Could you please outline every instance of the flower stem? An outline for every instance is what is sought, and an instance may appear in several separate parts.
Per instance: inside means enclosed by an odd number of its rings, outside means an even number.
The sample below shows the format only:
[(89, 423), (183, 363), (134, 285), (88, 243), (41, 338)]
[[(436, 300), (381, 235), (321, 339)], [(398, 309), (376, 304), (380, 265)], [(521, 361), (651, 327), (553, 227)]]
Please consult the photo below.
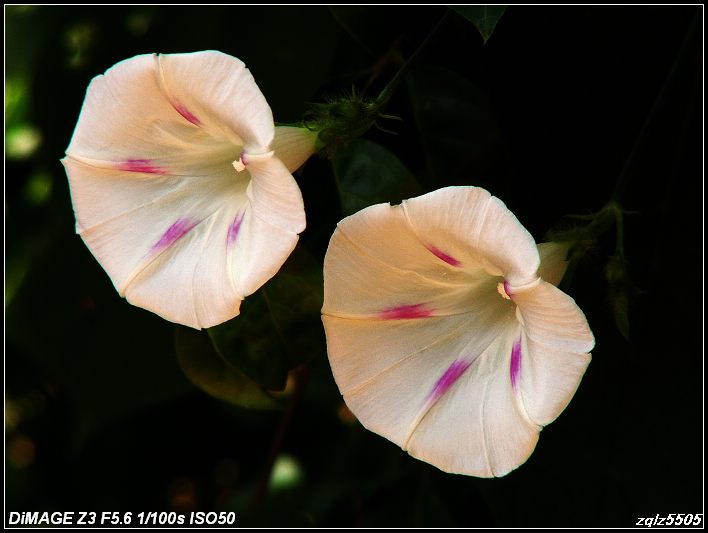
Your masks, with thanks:
[(256, 509), (260, 507), (266, 498), (270, 482), (273, 467), (283, 445), (285, 437), (291, 425), (295, 410), (301, 399), (310, 374), (310, 366), (307, 364), (293, 370), (294, 382), (294, 391), (286, 409), (282, 416), (273, 438), (268, 454), (264, 468), (257, 484), (253, 499), (251, 505), (252, 509)]
[(381, 92), (376, 100), (379, 108), (383, 108), (388, 102), (393, 95), (397, 87), (403, 78), (408, 72), (410, 68), (419, 55), (421, 51), (425, 48), (432, 38), (442, 26), (449, 16), (451, 10), (447, 9), (445, 13), (430, 31), (424, 40), (413, 53), (405, 62)]
[(681, 64), (686, 56), (692, 42), (700, 17), (700, 11), (693, 18), (675, 58), (652, 104), (632, 147), (631, 151), (622, 168), (609, 201), (619, 202), (635, 169), (637, 159), (643, 145), (649, 134), (652, 125), (658, 113), (665, 101), (667, 93), (675, 78)]
[(658, 114), (666, 100), (667, 93), (673, 84), (677, 74), (685, 59), (693, 41), (700, 17), (700, 12), (693, 18), (674, 60), (649, 110), (635, 139), (630, 152), (623, 165), (609, 199), (603, 207), (593, 215), (586, 217), (575, 217), (591, 221), (583, 226), (549, 234), (551, 240), (560, 241), (573, 241), (596, 240), (614, 227), (616, 234), (616, 240), (615, 253), (624, 258), (623, 216), (628, 214), (623, 208), (621, 199), (636, 169), (638, 159)]

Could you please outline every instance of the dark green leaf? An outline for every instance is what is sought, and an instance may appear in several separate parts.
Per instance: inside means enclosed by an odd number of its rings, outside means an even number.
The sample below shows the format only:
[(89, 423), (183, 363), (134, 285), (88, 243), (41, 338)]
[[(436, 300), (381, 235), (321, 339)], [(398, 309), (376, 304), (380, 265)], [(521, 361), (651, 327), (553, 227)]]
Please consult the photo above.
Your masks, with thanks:
[(242, 407), (258, 409), (272, 409), (280, 407), (279, 403), (265, 392), (262, 388), (244, 374), (226, 362), (215, 350), (207, 332), (194, 330), (183, 326), (177, 326), (175, 340), (178, 359), (182, 369), (191, 382), (210, 395)]
[(470, 5), (466, 6), (451, 6), (452, 9), (473, 23), (482, 36), (484, 43), (488, 41), (492, 34), (499, 20), (505, 12), (507, 6), (493, 5)]
[(217, 351), (228, 363), (268, 389), (282, 390), (285, 384), (288, 369), (284, 344), (280, 339), (271, 317), (267, 303), (261, 290), (242, 301), (240, 314), (231, 320), (209, 329), (208, 333)]
[(439, 67), (423, 65), (414, 69), (408, 77), (408, 85), (420, 134), (433, 178), (433, 185), (440, 186), (435, 181), (443, 180), (446, 184), (465, 183), (480, 176), (488, 176), (498, 158), (501, 147), (500, 130), (489, 99), (478, 86), (455, 72)]
[(242, 304), (240, 315), (225, 323), (207, 330), (218, 352), (225, 360), (255, 381), (269, 389), (280, 390), (284, 388), (288, 370), (322, 353), (324, 338), (320, 317), (322, 302), (322, 267), (300, 246), (291, 256), (278, 274), (256, 293), (246, 298)]
[(337, 155), (334, 162), (334, 171), (338, 182), (343, 214), (349, 215), (371, 205), (385, 202), (398, 203), (402, 200), (419, 195), (423, 192), (415, 178), (400, 160), (385, 148), (371, 141), (360, 139), (351, 144)]

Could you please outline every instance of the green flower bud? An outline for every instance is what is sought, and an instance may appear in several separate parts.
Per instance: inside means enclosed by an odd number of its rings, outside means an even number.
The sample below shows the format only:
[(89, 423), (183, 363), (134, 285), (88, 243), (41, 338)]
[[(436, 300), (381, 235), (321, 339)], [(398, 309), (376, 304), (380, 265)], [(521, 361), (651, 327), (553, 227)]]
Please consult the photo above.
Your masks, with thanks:
[(303, 122), (306, 127), (318, 134), (318, 152), (331, 159), (336, 153), (350, 142), (359, 137), (376, 124), (378, 118), (389, 118), (380, 113), (382, 105), (379, 101), (369, 100), (353, 95), (337, 98), (325, 103), (311, 104)]

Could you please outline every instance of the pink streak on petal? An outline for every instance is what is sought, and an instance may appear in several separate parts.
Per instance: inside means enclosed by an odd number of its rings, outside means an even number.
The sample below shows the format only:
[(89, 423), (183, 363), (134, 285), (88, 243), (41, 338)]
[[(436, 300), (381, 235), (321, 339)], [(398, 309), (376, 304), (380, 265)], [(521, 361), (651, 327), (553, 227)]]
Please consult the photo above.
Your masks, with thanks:
[(197, 225), (197, 221), (185, 218), (183, 219), (179, 219), (169, 227), (158, 241), (158, 242), (153, 245), (152, 250), (155, 251), (161, 250), (170, 246), (181, 238)]
[(458, 268), (461, 264), (461, 262), (455, 258), (437, 248), (437, 247), (430, 245), (426, 246), (426, 248), (437, 257), (447, 263)]
[(227, 246), (230, 246), (234, 244), (236, 240), (240, 230), (244, 217), (244, 213), (237, 214), (229, 228), (227, 238)]
[(462, 375), (469, 367), (472, 363), (471, 361), (457, 360), (448, 367), (448, 368), (438, 380), (432, 390), (428, 398), (433, 401), (437, 400), (445, 394), (450, 388)]
[(384, 319), (391, 319), (395, 320), (400, 319), (425, 318), (433, 315), (433, 310), (428, 308), (422, 303), (418, 304), (404, 305), (383, 310), (378, 313), (378, 317)]
[(514, 342), (512, 349), (510, 367), (510, 375), (512, 386), (516, 391), (517, 386), (518, 378), (521, 368), (521, 360), (522, 356), (521, 345), (521, 336)]
[(146, 173), (163, 175), (167, 174), (167, 171), (157, 166), (149, 159), (129, 159), (118, 164), (117, 167), (120, 170), (131, 172)]
[(174, 103), (173, 105), (176, 111), (184, 118), (191, 123), (197, 126), (201, 126), (201, 121), (182, 104), (180, 103)]
[(504, 285), (504, 290), (509, 297), (511, 298), (512, 296), (512, 291), (511, 291), (509, 282), (506, 280), (504, 280), (503, 287)]

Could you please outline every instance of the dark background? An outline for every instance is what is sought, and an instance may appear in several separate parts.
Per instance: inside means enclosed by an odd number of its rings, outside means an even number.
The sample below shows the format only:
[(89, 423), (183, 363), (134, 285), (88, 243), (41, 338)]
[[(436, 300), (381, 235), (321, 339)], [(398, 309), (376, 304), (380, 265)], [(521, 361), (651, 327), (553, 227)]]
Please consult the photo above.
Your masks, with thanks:
[[(374, 97), (447, 10), (441, 7), (6, 7), (5, 317), (6, 463), (6, 511), (235, 511), (240, 526), (633, 526), (639, 516), (703, 512), (702, 192), (702, 7), (509, 7), (486, 45), (472, 23), (453, 11), (421, 54), (386, 110), (404, 120), (380, 122), (398, 136), (372, 129), (336, 163), (363, 162), (375, 142), (403, 161), (424, 192), (452, 184), (478, 184), (502, 199), (538, 240), (566, 214), (591, 214), (605, 205), (630, 154), (634, 152), (621, 200), (625, 209), (624, 246), (628, 267), (620, 292), (629, 298), (630, 341), (619, 333), (612, 310), (619, 294), (611, 291), (602, 271), (615, 248), (614, 228), (601, 236), (578, 266), (568, 290), (586, 314), (596, 338), (593, 360), (573, 401), (559, 419), (542, 432), (538, 447), (527, 463), (504, 478), (488, 480), (445, 474), (415, 459), (348, 418), (328, 367), (319, 319), (313, 314), (300, 332), (312, 340), (297, 394), (286, 391), (285, 412), (246, 410), (206, 395), (185, 377), (176, 358), (175, 326), (120, 299), (103, 271), (76, 234), (66, 177), (59, 161), (68, 145), (89, 80), (119, 61), (140, 53), (220, 50), (246, 61), (279, 122), (300, 121), (307, 103), (365, 88)], [(335, 224), (343, 216), (330, 162), (313, 158), (298, 175), (309, 221), (299, 246), (320, 263)], [(276, 461), (271, 489), (258, 495), (268, 476), (268, 457)]]

